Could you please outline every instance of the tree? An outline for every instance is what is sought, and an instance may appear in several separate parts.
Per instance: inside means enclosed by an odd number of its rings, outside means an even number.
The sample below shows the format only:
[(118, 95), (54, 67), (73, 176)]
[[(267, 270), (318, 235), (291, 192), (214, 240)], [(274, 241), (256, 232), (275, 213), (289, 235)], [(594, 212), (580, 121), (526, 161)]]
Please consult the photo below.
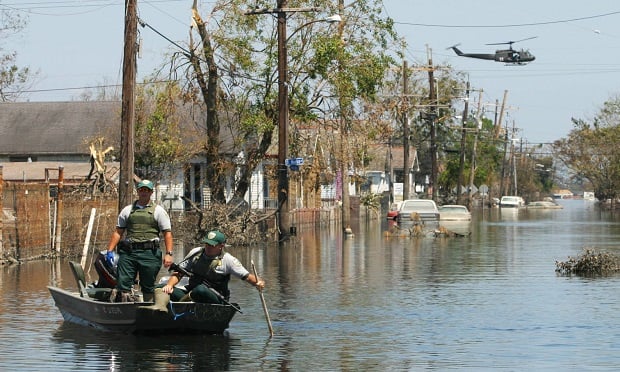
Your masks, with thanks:
[[(28, 67), (19, 67), (17, 64), (17, 53), (13, 51), (6, 51), (0, 47), (0, 101), (4, 102), (8, 102), (17, 100), (35, 76)], [(3, 7), (0, 13), (2, 17), (0, 23), (0, 39), (7, 38), (19, 32), (26, 26), (27, 20), (21, 17), (17, 14)]]
[[(278, 121), (277, 78), (277, 54), (276, 29), (273, 18), (268, 16), (245, 15), (248, 9), (246, 0), (217, 1), (206, 18), (202, 17), (195, 2), (192, 10), (193, 22), (188, 50), (178, 53), (173, 60), (173, 72), (183, 73), (187, 82), (184, 88), (186, 98), (202, 104), (206, 113), (203, 149), (208, 164), (207, 177), (213, 201), (225, 203), (223, 190), (225, 171), (231, 169), (235, 159), (223, 157), (220, 138), (223, 131), (232, 136), (236, 151), (243, 151), (245, 162), (233, 165), (238, 170), (234, 192), (235, 197), (243, 198), (248, 188), (251, 175), (258, 164), (263, 161), (274, 140)], [(315, 21), (324, 15), (313, 12), (291, 14), (288, 19), (289, 36), (287, 43), (289, 53), (290, 129), (289, 153), (294, 154), (304, 151), (303, 143), (298, 140), (301, 126), (318, 125), (344, 119), (340, 127), (352, 128), (353, 121), (365, 119), (363, 99), (370, 98), (375, 94), (390, 60), (387, 56), (387, 49), (397, 43), (391, 20), (380, 18), (380, 0), (353, 1), (348, 7), (341, 7), (341, 14), (348, 18), (335, 33), (329, 24)], [(329, 0), (295, 2), (295, 7), (311, 6), (329, 11), (333, 4)], [(255, 2), (258, 8), (272, 8), (275, 0)], [(350, 157), (342, 162), (349, 163)]]
[(620, 190), (620, 148), (617, 144), (620, 140), (620, 97), (616, 96), (605, 102), (599, 113), (591, 123), (581, 119), (573, 119), (574, 128), (567, 137), (555, 142), (554, 147), (557, 155), (561, 160), (578, 178), (586, 180), (593, 186), (595, 197), (601, 200), (611, 199), (613, 202), (618, 196), (618, 190)]
[(182, 164), (188, 161), (196, 152), (196, 147), (193, 140), (196, 136), (196, 129), (191, 126), (193, 121), (187, 112), (187, 107), (182, 105), (180, 88), (176, 82), (156, 83), (144, 84), (139, 88), (136, 97), (135, 153), (135, 165), (138, 175), (143, 178), (160, 179), (163, 175), (168, 174), (174, 170), (178, 164)]

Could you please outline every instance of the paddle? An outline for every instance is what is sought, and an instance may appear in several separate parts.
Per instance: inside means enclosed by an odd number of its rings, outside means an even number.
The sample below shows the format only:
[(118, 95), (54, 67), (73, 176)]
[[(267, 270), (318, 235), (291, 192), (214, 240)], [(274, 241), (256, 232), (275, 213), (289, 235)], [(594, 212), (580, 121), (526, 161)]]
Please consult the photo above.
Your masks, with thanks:
[[(268, 311), (263, 294), (262, 289), (259, 288), (258, 290), (263, 309), (271, 337), (273, 337), (274, 333), (272, 325), (270, 319)], [(259, 279), (253, 260), (251, 260), (251, 264), (254, 276), (258, 282), (258, 278)]]

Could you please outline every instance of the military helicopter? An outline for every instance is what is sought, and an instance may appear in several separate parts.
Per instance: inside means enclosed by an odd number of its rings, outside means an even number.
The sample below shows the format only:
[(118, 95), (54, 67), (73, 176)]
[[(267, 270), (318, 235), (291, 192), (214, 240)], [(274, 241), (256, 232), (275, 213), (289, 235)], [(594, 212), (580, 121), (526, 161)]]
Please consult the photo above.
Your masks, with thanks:
[(458, 56), (481, 59), (492, 60), (498, 62), (502, 62), (508, 65), (524, 65), (535, 60), (535, 56), (533, 55), (527, 50), (522, 49), (518, 51), (512, 48), (512, 44), (519, 42), (536, 38), (536, 36), (520, 40), (498, 43), (485, 44), (488, 45), (499, 45), (508, 44), (510, 48), (502, 50), (496, 50), (494, 54), (464, 53), (456, 47), (460, 44), (457, 44), (449, 48), (453, 50)]

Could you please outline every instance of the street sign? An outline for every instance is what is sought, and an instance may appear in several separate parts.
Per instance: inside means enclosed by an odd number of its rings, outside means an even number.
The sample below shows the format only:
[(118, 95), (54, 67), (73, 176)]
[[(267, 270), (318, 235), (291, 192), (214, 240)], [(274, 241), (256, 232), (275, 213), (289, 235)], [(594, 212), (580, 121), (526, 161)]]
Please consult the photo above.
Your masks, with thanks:
[(304, 161), (304, 159), (302, 158), (294, 158), (290, 159), (285, 159), (285, 165), (291, 169), (291, 170), (295, 171), (299, 170), (299, 166), (303, 165)]

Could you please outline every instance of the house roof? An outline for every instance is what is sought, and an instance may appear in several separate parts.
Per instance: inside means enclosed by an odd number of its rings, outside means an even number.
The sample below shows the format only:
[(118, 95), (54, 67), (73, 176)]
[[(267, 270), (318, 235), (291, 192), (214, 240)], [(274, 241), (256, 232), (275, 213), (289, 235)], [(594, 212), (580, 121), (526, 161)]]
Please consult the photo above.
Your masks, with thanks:
[[(63, 166), (63, 178), (65, 182), (70, 183), (80, 182), (86, 179), (90, 171), (90, 162), (59, 162), (43, 161), (41, 162), (8, 162), (0, 163), (2, 170), (2, 177), (4, 181), (24, 181), (29, 182), (58, 181), (59, 167)], [(118, 171), (120, 166), (118, 162), (106, 163), (107, 177), (114, 179), (118, 177)]]
[(89, 154), (88, 145), (83, 141), (88, 138), (93, 138), (100, 135), (113, 124), (120, 123), (121, 102), (107, 101), (79, 102), (42, 102), (0, 103), (0, 155), (33, 155), (56, 154), (60, 155)]
[[(405, 169), (404, 162), (404, 146), (393, 145), (390, 151), (390, 147), (385, 145), (377, 145), (370, 148), (369, 151), (372, 159), (370, 164), (365, 168), (375, 170), (389, 170), (389, 162), (388, 157), (391, 152), (392, 169)], [(410, 168), (415, 168), (417, 153), (415, 147), (410, 147), (409, 158), (410, 156)]]
[[(87, 141), (103, 136), (107, 138), (112, 135), (116, 138), (110, 138), (112, 144), (120, 139), (121, 101), (73, 101), (71, 102), (44, 102), (0, 103), (0, 156), (11, 156), (64, 155), (90, 155)], [(197, 135), (205, 133), (203, 111), (199, 108), (183, 105), (179, 113), (184, 137), (195, 140)], [(223, 126), (220, 132), (220, 152), (224, 154), (236, 154), (239, 150), (233, 134)]]

